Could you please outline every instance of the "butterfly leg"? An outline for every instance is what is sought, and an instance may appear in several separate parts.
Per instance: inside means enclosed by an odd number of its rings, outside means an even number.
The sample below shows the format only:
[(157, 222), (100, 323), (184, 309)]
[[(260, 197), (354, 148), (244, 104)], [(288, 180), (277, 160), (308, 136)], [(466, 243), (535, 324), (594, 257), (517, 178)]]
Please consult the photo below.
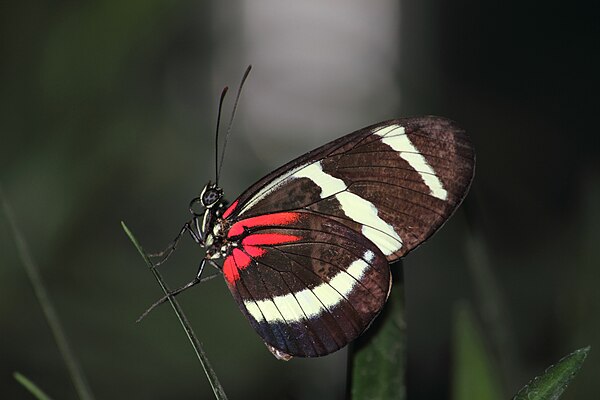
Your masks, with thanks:
[(203, 278), (199, 278), (203, 268), (204, 262), (202, 262), (200, 266), (198, 275), (191, 281), (180, 287), (176, 289), (171, 291), (151, 305), (137, 320), (136, 322), (139, 322), (143, 319), (153, 310), (159, 305), (164, 303), (171, 297), (175, 296), (197, 284), (203, 282), (210, 280), (219, 275), (217, 274), (210, 275)]
[(206, 262), (207, 262), (217, 269), (219, 271), (221, 271), (221, 268), (215, 261), (211, 259), (203, 258), (199, 266), (195, 281), (202, 282), (209, 280), (215, 277), (220, 274), (215, 274), (207, 276), (203, 278), (201, 278), (202, 273), (203, 273)]
[[(206, 259), (206, 261), (219, 271), (222, 275), (222, 267), (217, 264), (214, 260), (210, 259)], [(215, 276), (219, 274), (214, 274), (216, 275), (212, 275), (210, 276)]]
[(197, 280), (199, 281), (201, 276), (204, 269), (204, 267), (206, 263), (206, 259), (204, 258), (203, 258), (198, 269), (198, 271), (195, 280)]
[(192, 238), (196, 243), (201, 244), (202, 240), (197, 232), (195, 232), (194, 228), (190, 222), (186, 222), (174, 240), (170, 243), (168, 247), (160, 252), (148, 254), (149, 258), (161, 258), (161, 260), (153, 264), (153, 269), (164, 263), (176, 249), (178, 243), (184, 234), (188, 231)]

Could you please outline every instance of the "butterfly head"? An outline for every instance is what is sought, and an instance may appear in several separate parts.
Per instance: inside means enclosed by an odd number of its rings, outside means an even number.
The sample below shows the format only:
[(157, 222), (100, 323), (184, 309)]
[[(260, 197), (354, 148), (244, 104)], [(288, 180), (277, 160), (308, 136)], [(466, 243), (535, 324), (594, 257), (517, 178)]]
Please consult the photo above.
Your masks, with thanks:
[(203, 207), (209, 209), (220, 203), (223, 197), (223, 190), (215, 184), (209, 181), (205, 186), (202, 191), (200, 195), (200, 200)]

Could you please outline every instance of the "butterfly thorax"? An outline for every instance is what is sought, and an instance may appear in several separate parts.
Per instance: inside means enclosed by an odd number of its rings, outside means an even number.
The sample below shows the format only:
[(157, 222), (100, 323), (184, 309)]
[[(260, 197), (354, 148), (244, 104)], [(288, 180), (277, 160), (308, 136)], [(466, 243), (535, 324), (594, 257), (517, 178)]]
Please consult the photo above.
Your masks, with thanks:
[(204, 188), (199, 198), (201, 204), (205, 209), (202, 222), (199, 228), (204, 247), (206, 248), (206, 259), (216, 259), (226, 257), (232, 250), (233, 243), (227, 239), (226, 233), (227, 231), (227, 221), (222, 216), (223, 212), (226, 207), (228, 202), (223, 198), (223, 190), (215, 184), (209, 182)]
[(206, 259), (215, 259), (224, 258), (231, 253), (236, 244), (236, 243), (228, 239), (225, 233), (227, 230), (227, 220), (217, 216), (212, 225), (212, 229), (206, 233), (204, 244), (206, 248)]

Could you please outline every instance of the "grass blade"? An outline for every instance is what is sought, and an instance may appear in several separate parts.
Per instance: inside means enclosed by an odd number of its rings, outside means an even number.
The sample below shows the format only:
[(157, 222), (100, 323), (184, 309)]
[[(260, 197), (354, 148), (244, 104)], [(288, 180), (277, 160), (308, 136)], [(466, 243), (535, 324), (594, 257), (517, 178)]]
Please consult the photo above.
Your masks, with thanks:
[(51, 400), (51, 398), (44, 392), (34, 383), (26, 377), (18, 372), (14, 372), (13, 377), (34, 396), (37, 400)]
[(491, 355), (486, 348), (483, 337), (471, 309), (466, 302), (461, 302), (456, 305), (454, 315), (453, 359), (452, 378), (452, 400), (475, 399), (501, 400), (506, 398), (502, 391), (500, 376)]
[(382, 313), (375, 321), (366, 333), (362, 336), (352, 345), (350, 353), (350, 375), (351, 397), (355, 399), (406, 399), (405, 375), (406, 359), (406, 335), (404, 289), (402, 277), (401, 264), (395, 264), (394, 282), (388, 301)]
[(476, 297), (476, 307), (482, 323), (483, 332), (487, 337), (497, 359), (498, 373), (504, 387), (513, 387), (519, 373), (520, 368), (518, 360), (517, 349), (514, 326), (511, 314), (508, 310), (505, 296), (499, 284), (484, 236), (477, 228), (477, 223), (474, 221), (468, 234), (466, 243), (467, 267), (472, 278)]
[(1, 187), (0, 188), (0, 198), (2, 201), (3, 209), (9, 223), (21, 261), (28, 277), (32, 285), (36, 296), (62, 356), (69, 372), (71, 379), (80, 399), (87, 400), (93, 400), (94, 398), (86, 379), (82, 368), (70, 346), (63, 328), (56, 311), (50, 299), (36, 264), (29, 250), (25, 240), (17, 225), (12, 209), (7, 200)]
[(590, 346), (577, 350), (563, 358), (556, 364), (550, 367), (541, 375), (536, 377), (521, 389), (513, 399), (516, 400), (555, 400), (559, 398), (580, 369), (590, 350)]
[[(191, 326), (175, 297), (169, 296), (168, 300), (181, 324), (199, 360), (211, 386), (215, 396), (219, 400), (227, 398), (223, 388), (204, 351)], [(166, 296), (170, 291), (159, 272), (153, 265), (148, 256), (144, 251), (137, 240), (133, 235), (124, 222), (121, 222), (122, 227), (125, 232), (144, 260), (150, 270), (159, 284)]]

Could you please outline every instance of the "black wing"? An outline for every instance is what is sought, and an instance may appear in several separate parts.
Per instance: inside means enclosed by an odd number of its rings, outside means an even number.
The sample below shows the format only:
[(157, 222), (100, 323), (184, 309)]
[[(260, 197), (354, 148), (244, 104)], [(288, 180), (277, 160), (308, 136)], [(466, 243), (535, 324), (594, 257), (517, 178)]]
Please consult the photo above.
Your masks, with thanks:
[(346, 345), (366, 329), (385, 304), (390, 284), (388, 263), (408, 253), (435, 232), (450, 216), (466, 195), (474, 172), (474, 150), (464, 132), (449, 120), (437, 116), (386, 121), (357, 131), (316, 149), (272, 172), (245, 191), (222, 215), (228, 238), (235, 245), (224, 261), (223, 271), (230, 290), (243, 312), (274, 354), (279, 357), (326, 355)]

